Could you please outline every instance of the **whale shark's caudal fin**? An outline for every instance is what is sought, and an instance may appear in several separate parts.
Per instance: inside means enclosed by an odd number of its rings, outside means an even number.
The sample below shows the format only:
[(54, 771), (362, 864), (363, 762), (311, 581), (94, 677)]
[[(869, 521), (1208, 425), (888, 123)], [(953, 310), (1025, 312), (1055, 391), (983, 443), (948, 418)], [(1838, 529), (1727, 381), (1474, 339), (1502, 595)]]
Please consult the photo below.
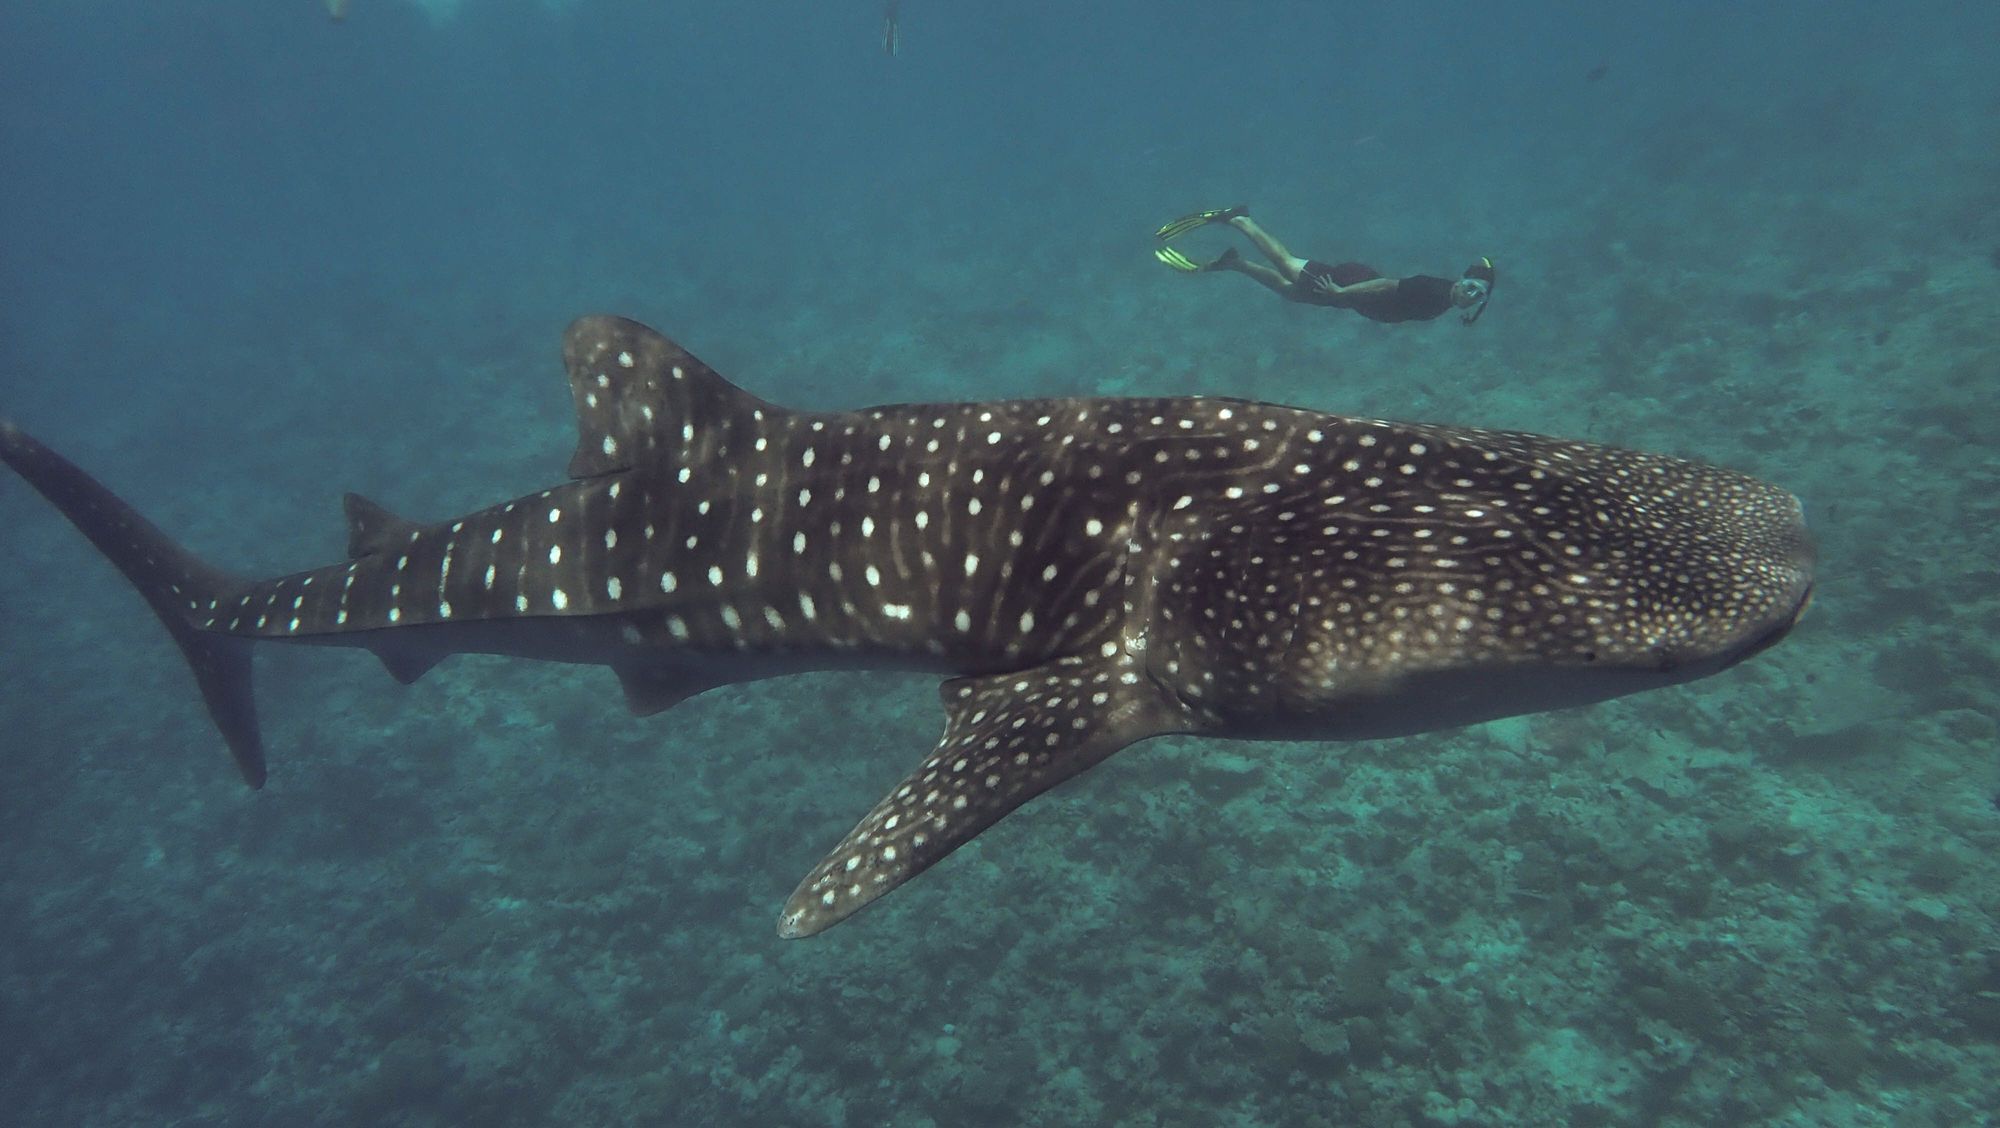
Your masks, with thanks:
[(0, 458), (60, 511), (127, 577), (151, 606), (188, 659), (212, 719), (222, 733), (247, 784), (260, 788), (267, 775), (252, 690), (250, 640), (198, 629), (193, 616), (201, 607), (217, 605), (244, 585), (188, 553), (97, 480), (8, 421), (0, 420)]

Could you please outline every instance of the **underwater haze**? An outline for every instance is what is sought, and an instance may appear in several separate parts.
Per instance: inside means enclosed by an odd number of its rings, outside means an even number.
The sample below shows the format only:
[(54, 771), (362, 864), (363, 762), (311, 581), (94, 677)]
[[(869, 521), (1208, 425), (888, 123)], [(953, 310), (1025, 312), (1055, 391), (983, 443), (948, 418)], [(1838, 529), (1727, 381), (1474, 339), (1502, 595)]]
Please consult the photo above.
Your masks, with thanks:
[[(1348, 744), (1151, 740), (1030, 804), (893, 896), (819, 938), (780, 941), (772, 926), (791, 887), (938, 738), (935, 679), (880, 673), (817, 674), (715, 690), (654, 718), (634, 718), (606, 670), (461, 656), (403, 689), (367, 653), (270, 647), (257, 660), (271, 782), (244, 789), (172, 642), (121, 577), (18, 477), (0, 479), (0, 1122), (25, 1125), (1243, 1125), (1973, 1125), (2000, 1119), (2000, 5), (1956, 3), (1433, 3), (846, 0), (350, 0), (164, 0), (143, 4), (0, 1), (0, 411), (79, 462), (203, 558), (246, 576), (290, 572), (344, 556), (343, 490), (428, 521), (561, 482), (577, 433), (559, 343), (573, 316), (615, 312), (655, 325), (754, 395), (796, 407), (1073, 395), (1233, 395), (1355, 415), (1539, 431), (1717, 461), (1798, 493), (1820, 542), (1815, 604), (1786, 642), (1719, 677), (1620, 701), (1403, 739)], [(1187, 212), (1243, 204), (1300, 257), (1448, 278), (1489, 256), (1498, 275), (1484, 316), (1386, 324), (1155, 261), (1155, 228)], [(1250, 244), (1214, 226), (1175, 241), (1194, 263)]]

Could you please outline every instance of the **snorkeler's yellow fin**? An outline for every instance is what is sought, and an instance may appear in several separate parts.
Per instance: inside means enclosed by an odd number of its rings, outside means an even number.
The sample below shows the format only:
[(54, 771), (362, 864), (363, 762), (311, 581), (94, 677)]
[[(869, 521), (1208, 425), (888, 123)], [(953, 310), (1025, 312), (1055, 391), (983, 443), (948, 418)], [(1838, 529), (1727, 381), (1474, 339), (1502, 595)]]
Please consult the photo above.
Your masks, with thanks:
[(1160, 227), (1155, 234), (1156, 238), (1163, 241), (1171, 240), (1194, 229), (1211, 223), (1224, 222), (1236, 217), (1249, 214), (1247, 205), (1238, 205), (1230, 207), (1203, 211), (1183, 216)]
[(1177, 271), (1186, 272), (1199, 272), (1204, 268), (1191, 260), (1174, 248), (1158, 248), (1154, 253), (1156, 258), (1165, 265)]

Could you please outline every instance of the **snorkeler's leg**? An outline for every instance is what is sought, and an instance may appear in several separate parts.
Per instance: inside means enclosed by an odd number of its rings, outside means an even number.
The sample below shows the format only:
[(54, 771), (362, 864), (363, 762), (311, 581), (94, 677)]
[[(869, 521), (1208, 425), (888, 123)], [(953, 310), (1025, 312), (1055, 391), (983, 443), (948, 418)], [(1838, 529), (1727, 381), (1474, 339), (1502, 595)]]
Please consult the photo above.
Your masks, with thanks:
[(1270, 260), (1285, 284), (1296, 282), (1307, 261), (1294, 256), (1275, 238), (1248, 216), (1235, 216), (1228, 222), (1249, 239), (1261, 254)]
[(1289, 295), (1293, 287), (1293, 282), (1276, 269), (1246, 260), (1232, 248), (1207, 266), (1206, 270), (1230, 270), (1247, 276), (1280, 295)]

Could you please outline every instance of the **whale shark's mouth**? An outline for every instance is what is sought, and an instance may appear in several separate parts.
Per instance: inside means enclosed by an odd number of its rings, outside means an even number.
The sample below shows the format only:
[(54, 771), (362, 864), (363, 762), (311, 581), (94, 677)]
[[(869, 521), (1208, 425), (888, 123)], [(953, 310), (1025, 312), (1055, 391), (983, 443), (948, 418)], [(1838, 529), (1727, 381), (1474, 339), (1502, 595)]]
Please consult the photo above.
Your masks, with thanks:
[(1814, 590), (1814, 582), (1807, 580), (1797, 600), (1788, 613), (1774, 622), (1772, 626), (1738, 651), (1730, 656), (1727, 665), (1732, 666), (1750, 658), (1770, 648), (1789, 635), (1805, 615), (1812, 601)]

